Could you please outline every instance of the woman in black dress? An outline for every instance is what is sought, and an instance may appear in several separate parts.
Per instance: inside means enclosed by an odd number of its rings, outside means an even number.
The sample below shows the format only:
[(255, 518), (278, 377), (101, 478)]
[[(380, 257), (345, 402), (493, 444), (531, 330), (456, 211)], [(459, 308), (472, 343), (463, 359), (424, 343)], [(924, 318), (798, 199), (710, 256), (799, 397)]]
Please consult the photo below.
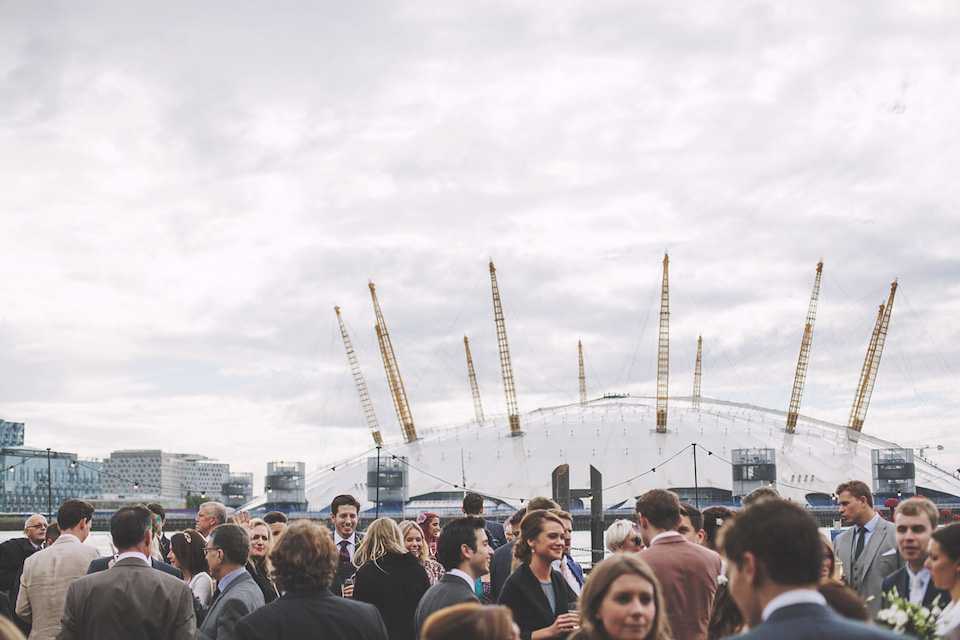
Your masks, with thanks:
[(407, 552), (403, 544), (403, 536), (396, 522), (389, 518), (380, 518), (371, 524), (357, 548), (353, 562), (357, 567), (353, 596), (355, 600), (372, 604), (379, 610), (387, 629), (390, 640), (416, 640), (414, 617), (419, 601), (430, 585), (425, 569), (416, 556)]
[(514, 546), (515, 557), (520, 563), (507, 579), (501, 591), (499, 604), (509, 606), (520, 629), (522, 640), (543, 640), (564, 637), (577, 627), (578, 617), (576, 613), (568, 613), (569, 604), (576, 601), (576, 597), (561, 574), (551, 568), (552, 561), (562, 558), (564, 550), (564, 524), (555, 513), (545, 510), (534, 510), (527, 513), (520, 525), (521, 533)]

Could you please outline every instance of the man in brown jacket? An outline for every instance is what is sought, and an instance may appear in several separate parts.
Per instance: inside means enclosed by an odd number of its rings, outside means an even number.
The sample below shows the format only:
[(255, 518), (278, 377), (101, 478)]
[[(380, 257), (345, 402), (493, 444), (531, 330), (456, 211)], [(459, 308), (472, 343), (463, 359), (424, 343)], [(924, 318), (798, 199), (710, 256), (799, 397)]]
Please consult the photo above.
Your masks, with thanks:
[(662, 489), (653, 489), (642, 495), (636, 502), (637, 517), (645, 547), (639, 556), (648, 563), (661, 583), (665, 605), (674, 640), (705, 640), (713, 601), (721, 568), (721, 558), (716, 552), (691, 542), (677, 531), (681, 518), (680, 501), (675, 493)]

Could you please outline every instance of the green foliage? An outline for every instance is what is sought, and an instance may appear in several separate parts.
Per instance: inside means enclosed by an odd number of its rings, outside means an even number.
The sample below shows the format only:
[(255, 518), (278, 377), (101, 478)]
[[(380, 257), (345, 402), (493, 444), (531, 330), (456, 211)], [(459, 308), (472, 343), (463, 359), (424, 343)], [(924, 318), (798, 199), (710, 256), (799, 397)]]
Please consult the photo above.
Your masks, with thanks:
[(198, 509), (202, 503), (207, 501), (198, 494), (188, 494), (186, 497), (186, 508), (191, 509)]

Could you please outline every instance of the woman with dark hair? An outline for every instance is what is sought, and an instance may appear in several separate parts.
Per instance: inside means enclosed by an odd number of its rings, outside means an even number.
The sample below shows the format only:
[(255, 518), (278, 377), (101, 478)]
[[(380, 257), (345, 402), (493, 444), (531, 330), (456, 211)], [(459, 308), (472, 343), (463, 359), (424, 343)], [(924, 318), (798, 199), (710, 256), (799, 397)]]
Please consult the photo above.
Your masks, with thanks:
[(721, 554), (722, 562), (719, 583), (716, 590), (707, 629), (707, 640), (718, 640), (735, 634), (741, 631), (744, 625), (743, 615), (730, 595), (726, 578), (726, 561), (721, 548), (723, 528), (734, 518), (734, 512), (724, 506), (712, 506), (703, 511), (703, 528), (706, 534), (703, 542), (704, 546)]
[(510, 608), (521, 632), (521, 640), (544, 640), (565, 636), (577, 627), (577, 617), (576, 613), (568, 613), (570, 603), (576, 601), (576, 596), (560, 573), (551, 569), (552, 561), (562, 559), (564, 548), (564, 526), (560, 518), (551, 511), (541, 509), (528, 512), (520, 524), (520, 535), (514, 546), (514, 556), (521, 563), (507, 579), (501, 591), (499, 603)]
[(581, 593), (579, 629), (569, 640), (669, 640), (669, 632), (662, 592), (659, 582), (651, 569), (638, 555), (618, 553), (603, 560), (594, 567)]
[(188, 529), (183, 532), (174, 534), (171, 538), (171, 549), (167, 557), (172, 565), (180, 570), (192, 593), (202, 606), (207, 606), (210, 602), (215, 587), (213, 579), (209, 576), (207, 563), (203, 550), (205, 543), (203, 538), (195, 529)]
[(428, 576), (431, 586), (437, 583), (444, 573), (444, 569), (440, 563), (430, 557), (421, 527), (415, 522), (410, 520), (406, 520), (399, 523), (400, 530), (403, 537), (403, 544), (406, 550), (418, 558), (423, 566)]
[(440, 520), (437, 514), (430, 512), (424, 512), (417, 517), (416, 523), (421, 527), (430, 558), (435, 558), (437, 545), (440, 533)]
[(703, 545), (712, 550), (719, 552), (719, 532), (727, 521), (735, 515), (732, 510), (722, 506), (712, 506), (707, 508), (702, 512), (703, 522), (703, 529), (706, 535)]
[(452, 638), (459, 640), (520, 640), (520, 632), (509, 609), (503, 606), (482, 606), (477, 602), (468, 602), (444, 608), (433, 613), (425, 621), (420, 640), (448, 640)]
[(270, 603), (278, 598), (279, 594), (270, 577), (270, 566), (268, 558), (268, 553), (273, 541), (272, 531), (267, 523), (263, 519), (255, 518), (250, 520), (247, 529), (251, 542), (251, 549), (246, 567), (247, 571), (255, 581), (263, 594), (265, 603)]
[(342, 638), (360, 638), (372, 640), (386, 640), (387, 633), (382, 620), (373, 606), (334, 595), (329, 589), (339, 562), (338, 550), (327, 527), (305, 520), (299, 520), (287, 526), (267, 556), (273, 566), (273, 576), (283, 593), (281, 597), (242, 618), (236, 625), (234, 635), (239, 640), (302, 640), (313, 637)]
[(960, 637), (960, 579), (960, 523), (937, 528), (933, 533), (928, 548), (928, 555), (924, 566), (930, 570), (931, 578), (936, 588), (949, 591), (951, 601), (942, 611), (938, 619), (938, 631), (945, 640), (955, 640)]
[(418, 558), (407, 552), (399, 526), (390, 518), (383, 517), (376, 520), (370, 525), (356, 550), (353, 562), (358, 568), (356, 573), (353, 596), (356, 600), (373, 604), (380, 612), (388, 631), (390, 640), (416, 640), (414, 616), (421, 597), (430, 587), (429, 579)]

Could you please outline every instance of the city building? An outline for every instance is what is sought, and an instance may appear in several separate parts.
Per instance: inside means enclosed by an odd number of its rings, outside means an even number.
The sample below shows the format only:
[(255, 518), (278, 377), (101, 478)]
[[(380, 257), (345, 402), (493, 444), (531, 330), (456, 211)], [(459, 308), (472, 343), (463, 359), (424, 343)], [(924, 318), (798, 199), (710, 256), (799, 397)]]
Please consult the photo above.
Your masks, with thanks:
[(0, 512), (15, 513), (54, 512), (64, 500), (72, 498), (96, 498), (100, 492), (100, 461), (79, 460), (77, 454), (23, 446), (24, 440), (24, 424), (0, 420), (0, 508)]
[(251, 500), (253, 496), (253, 473), (229, 473), (227, 481), (222, 486), (221, 493), (223, 497), (223, 504), (228, 507), (233, 508), (238, 508)]
[(214, 461), (204, 456), (193, 454), (167, 453), (160, 450), (124, 450), (111, 453), (110, 457), (104, 460), (101, 478), (103, 495), (148, 500), (182, 502), (188, 494), (200, 494), (211, 500), (222, 500), (222, 487), (229, 477), (229, 465)]
[(305, 494), (305, 462), (268, 462), (265, 480), (266, 502), (264, 509), (268, 510), (293, 511), (307, 510), (307, 502)]

